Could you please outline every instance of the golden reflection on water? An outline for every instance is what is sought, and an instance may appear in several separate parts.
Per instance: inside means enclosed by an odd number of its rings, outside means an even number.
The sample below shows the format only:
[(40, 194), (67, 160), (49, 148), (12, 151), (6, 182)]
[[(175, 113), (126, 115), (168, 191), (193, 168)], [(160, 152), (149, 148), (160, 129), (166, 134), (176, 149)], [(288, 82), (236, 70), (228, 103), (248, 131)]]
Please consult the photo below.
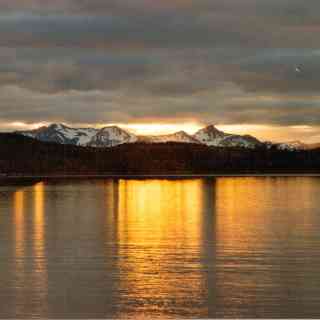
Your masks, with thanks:
[(181, 259), (181, 268), (186, 272), (199, 267), (199, 258), (197, 254), (201, 245), (202, 216), (203, 204), (203, 180), (120, 180), (119, 185), (118, 218), (118, 231), (119, 255), (125, 257), (120, 263), (120, 269), (125, 277), (121, 279), (127, 290), (127, 299), (137, 300), (142, 306), (135, 311), (139, 315), (143, 314), (144, 304), (149, 304), (153, 300), (158, 303), (153, 304), (154, 314), (161, 313), (162, 308), (170, 309), (169, 304), (184, 299), (182, 293), (186, 287), (196, 296), (201, 296), (204, 286), (203, 279), (199, 274), (195, 274), (185, 282), (185, 272), (177, 273), (173, 266), (180, 262), (176, 259)]
[[(299, 231), (303, 233), (309, 232), (312, 225), (311, 217), (313, 212), (308, 209), (315, 199), (312, 190), (316, 190), (316, 184), (319, 182), (315, 179), (291, 178), (251, 178), (218, 178), (216, 181), (216, 197), (217, 227), (216, 236), (221, 247), (225, 250), (233, 253), (237, 255), (247, 254), (249, 252), (262, 250), (267, 245), (266, 241), (270, 241), (270, 233), (277, 242), (279, 233), (283, 234), (285, 226), (290, 233), (290, 229), (299, 225)], [(301, 216), (301, 211), (307, 212)]]
[(38, 265), (38, 269), (41, 270), (43, 266), (42, 263), (45, 253), (44, 252), (44, 213), (45, 215), (44, 208), (44, 188), (45, 188), (43, 183), (37, 183), (34, 187), (34, 251), (35, 255), (39, 260), (40, 264)]
[[(313, 207), (316, 201), (315, 190), (318, 190), (319, 183), (318, 179), (268, 177), (262, 178), (238, 178), (216, 178), (216, 203), (215, 207), (216, 215), (216, 228), (215, 232), (217, 255), (223, 257), (223, 277), (218, 277), (215, 285), (219, 287), (220, 295), (223, 299), (222, 305), (229, 305), (230, 292), (234, 292), (232, 303), (233, 307), (238, 313), (230, 316), (238, 318), (240, 310), (247, 311), (243, 306), (257, 306), (257, 300), (260, 292), (274, 287), (285, 293), (289, 284), (285, 282), (286, 277), (278, 274), (280, 261), (287, 257), (291, 257), (296, 252), (297, 257), (303, 255), (303, 251), (300, 251), (309, 235), (315, 232), (314, 227), (318, 225), (317, 218)], [(299, 286), (299, 278), (302, 267), (294, 269), (295, 273), (291, 280), (291, 286)], [(286, 265), (287, 270), (292, 269), (298, 260), (296, 259), (291, 260), (291, 265)], [(241, 287), (242, 294), (236, 294)]]
[(117, 242), (117, 228), (118, 206), (118, 201), (119, 185), (117, 180), (107, 180), (104, 185), (106, 204), (105, 202), (106, 210), (106, 226), (113, 226), (107, 230), (105, 243), (106, 255), (115, 258), (118, 254), (116, 250), (116, 246), (112, 246), (113, 242)]
[[(319, 241), (318, 233), (320, 221), (318, 212), (319, 179), (303, 178), (228, 178), (172, 180), (107, 180), (102, 183), (65, 184), (50, 186), (42, 183), (14, 192), (13, 215), (8, 221), (15, 224), (10, 230), (14, 244), (12, 251), (15, 261), (13, 280), (14, 299), (7, 297), (14, 301), (13, 312), (21, 316), (26, 310), (31, 317), (48, 317), (48, 309), (54, 317), (63, 307), (64, 317), (75, 315), (79, 308), (86, 312), (96, 312), (97, 317), (168, 317), (254, 317), (258, 315), (280, 315), (278, 305), (284, 306), (283, 315), (291, 315), (291, 310), (300, 311), (295, 308), (296, 302), (287, 292), (299, 292), (299, 298), (316, 313), (318, 306), (310, 288), (317, 294), (318, 286), (317, 268), (320, 258), (317, 252)], [(66, 287), (77, 287), (69, 296), (70, 305), (62, 299)], [(48, 290), (48, 278), (58, 292)], [(74, 276), (69, 278), (61, 276), (63, 270)], [(81, 246), (85, 247), (80, 256), (77, 250)], [(270, 314), (264, 312), (264, 306), (268, 307)], [(79, 279), (78, 287), (74, 283), (74, 279)]]
[(37, 313), (41, 315), (42, 310), (46, 310), (46, 300), (48, 288), (47, 261), (46, 263), (47, 258), (45, 250), (45, 186), (43, 182), (38, 183), (33, 186), (34, 201), (33, 226), (34, 228), (33, 250), (34, 260), (34, 273), (35, 285), (37, 289), (39, 296), (37, 300), (39, 304)]
[(24, 244), (25, 228), (24, 207), (24, 192), (25, 191), (21, 190), (14, 193), (14, 218), (15, 240), (15, 250), (16, 264), (20, 266), (21, 268), (21, 260), (24, 256)]
[(24, 292), (21, 289), (25, 283), (25, 215), (25, 206), (24, 191), (20, 190), (14, 193), (13, 203), (14, 213), (14, 224), (15, 246), (15, 280), (15, 288), (18, 288), (14, 298), (16, 307), (15, 310), (16, 314), (19, 314), (26, 299)]
[[(152, 240), (153, 245), (158, 246), (164, 236), (170, 235), (174, 236), (177, 232), (189, 236), (184, 240), (188, 241), (200, 238), (200, 233), (201, 227), (194, 226), (201, 224), (201, 214), (203, 202), (203, 189), (201, 180), (180, 180), (174, 181), (160, 180), (120, 180), (119, 185), (119, 198), (118, 202), (119, 210), (119, 235), (120, 241), (127, 240), (131, 243), (142, 243), (145, 241)], [(137, 228), (135, 233), (128, 227), (131, 221)]]
[(217, 225), (217, 232), (216, 236), (219, 244), (226, 251), (227, 251), (239, 254), (251, 249), (259, 243), (251, 241), (250, 234), (247, 233), (247, 230), (254, 221), (255, 217), (255, 212), (258, 212), (261, 208), (262, 203), (261, 199), (256, 199), (259, 201), (252, 201), (251, 198), (254, 192), (254, 197), (263, 197), (263, 193), (259, 189), (259, 183), (254, 177), (248, 182), (246, 178), (222, 178), (217, 179), (216, 188), (216, 200), (218, 212), (222, 212), (224, 213), (218, 216)]

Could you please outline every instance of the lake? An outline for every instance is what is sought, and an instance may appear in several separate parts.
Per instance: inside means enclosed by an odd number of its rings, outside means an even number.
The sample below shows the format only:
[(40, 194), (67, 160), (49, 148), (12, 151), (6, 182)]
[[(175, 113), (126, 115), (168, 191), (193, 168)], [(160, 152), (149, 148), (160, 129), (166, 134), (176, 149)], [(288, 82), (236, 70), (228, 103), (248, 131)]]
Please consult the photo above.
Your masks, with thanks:
[(216, 178), (174, 179), (157, 179), (61, 180), (37, 183), (29, 186), (0, 186), (0, 318), (167, 318), (176, 317), (191, 318), (226, 317), (249, 318), (257, 317), (274, 318), (320, 318), (320, 177), (220, 177)]

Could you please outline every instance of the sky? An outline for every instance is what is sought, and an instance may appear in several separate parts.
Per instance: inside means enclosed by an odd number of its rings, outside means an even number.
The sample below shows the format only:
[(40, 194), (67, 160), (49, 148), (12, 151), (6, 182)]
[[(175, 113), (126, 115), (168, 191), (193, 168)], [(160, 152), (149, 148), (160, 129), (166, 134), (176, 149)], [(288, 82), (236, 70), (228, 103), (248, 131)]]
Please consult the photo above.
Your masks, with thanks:
[(191, 133), (203, 125), (214, 124), (219, 128), (230, 132), (253, 134), (263, 140), (320, 142), (320, 39), (319, 0), (64, 0), (0, 0), (0, 127), (2, 131), (29, 128), (52, 122), (61, 122), (75, 126), (101, 126), (109, 124), (119, 124), (142, 133), (165, 132), (183, 129)]

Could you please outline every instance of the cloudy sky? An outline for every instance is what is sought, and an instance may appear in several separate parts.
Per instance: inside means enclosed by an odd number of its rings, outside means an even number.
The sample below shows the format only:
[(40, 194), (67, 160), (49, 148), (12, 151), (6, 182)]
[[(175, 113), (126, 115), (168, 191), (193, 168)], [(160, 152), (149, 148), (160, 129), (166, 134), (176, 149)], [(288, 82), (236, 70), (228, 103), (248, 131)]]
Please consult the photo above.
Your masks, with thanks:
[(171, 125), (191, 131), (198, 125), (213, 123), (226, 131), (254, 134), (263, 139), (286, 140), (320, 141), (320, 45), (319, 41), (320, 21), (320, 0), (37, 0), (0, 0), (0, 125), (2, 130), (30, 127), (49, 122), (63, 122), (73, 125), (102, 125), (112, 123), (136, 126), (151, 123)]

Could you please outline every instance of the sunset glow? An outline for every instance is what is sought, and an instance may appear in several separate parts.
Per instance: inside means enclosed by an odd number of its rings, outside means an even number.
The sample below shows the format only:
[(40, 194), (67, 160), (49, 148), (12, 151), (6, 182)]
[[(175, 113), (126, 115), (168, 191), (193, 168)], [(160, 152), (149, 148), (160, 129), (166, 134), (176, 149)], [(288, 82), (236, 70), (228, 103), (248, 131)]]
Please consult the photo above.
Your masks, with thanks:
[[(216, 124), (212, 123), (217, 129), (227, 133), (245, 135), (252, 135), (263, 141), (268, 141), (281, 142), (297, 140), (308, 143), (317, 143), (320, 139), (319, 130), (320, 130), (319, 126), (300, 125), (286, 126), (262, 124)], [(101, 128), (111, 126), (117, 126), (123, 129), (138, 135), (162, 135), (171, 134), (180, 131), (184, 131), (191, 135), (210, 123), (192, 122), (182, 122), (178, 123), (153, 122), (147, 123), (143, 122), (139, 123), (101, 123), (97, 124), (83, 123), (73, 123), (63, 122), (66, 126), (73, 127), (80, 127), (84, 128), (89, 127)], [(43, 126), (49, 126), (51, 122), (38, 122), (34, 123), (16, 122), (8, 122), (6, 123), (0, 123), (2, 131), (29, 130), (37, 129)], [(60, 121), (54, 121), (58, 123)]]
[(169, 134), (180, 131), (184, 131), (190, 134), (192, 134), (203, 127), (202, 125), (195, 123), (168, 124), (162, 123), (149, 123), (147, 124), (121, 124), (118, 126), (128, 130), (129, 130), (137, 134), (142, 135), (152, 135), (165, 134)]
[(320, 97), (319, 0), (0, 0), (0, 140), (1, 226), (0, 319), (104, 319), (218, 319), (320, 319), (319, 245), (320, 241)]

